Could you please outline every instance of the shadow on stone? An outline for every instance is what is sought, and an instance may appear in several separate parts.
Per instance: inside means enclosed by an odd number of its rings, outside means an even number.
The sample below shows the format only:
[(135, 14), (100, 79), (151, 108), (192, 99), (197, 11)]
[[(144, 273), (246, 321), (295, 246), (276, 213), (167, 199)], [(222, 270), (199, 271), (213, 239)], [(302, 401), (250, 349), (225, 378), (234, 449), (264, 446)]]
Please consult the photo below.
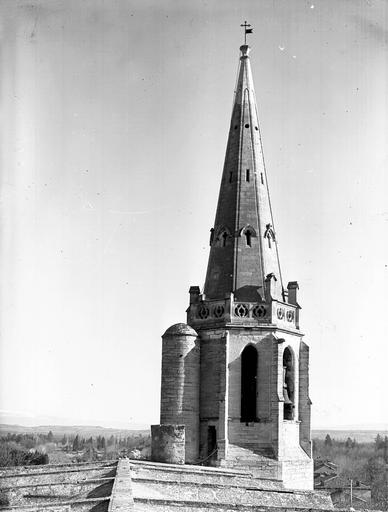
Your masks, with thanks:
[(102, 477), (104, 478), (115, 477), (116, 475), (117, 469), (115, 466), (115, 468), (107, 473), (103, 474)]
[(258, 302), (262, 301), (262, 297), (260, 293), (259, 294), (259, 289), (260, 287), (252, 285), (246, 285), (242, 287), (241, 287), (236, 290), (235, 289), (234, 296), (236, 301)]
[(109, 502), (108, 498), (106, 501), (100, 502), (95, 505), (91, 508), (90, 507), (90, 512), (108, 512)]
[(87, 498), (95, 498), (108, 497), (111, 495), (113, 484), (113, 480), (112, 482), (108, 482), (101, 485), (97, 487), (91, 491), (87, 494)]

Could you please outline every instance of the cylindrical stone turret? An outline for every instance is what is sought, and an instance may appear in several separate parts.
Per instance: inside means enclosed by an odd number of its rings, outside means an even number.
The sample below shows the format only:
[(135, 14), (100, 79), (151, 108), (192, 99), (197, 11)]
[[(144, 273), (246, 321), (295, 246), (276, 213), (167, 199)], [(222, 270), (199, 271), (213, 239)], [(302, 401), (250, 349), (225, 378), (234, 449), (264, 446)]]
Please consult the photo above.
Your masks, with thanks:
[(185, 425), (185, 440), (186, 462), (194, 462), (198, 460), (199, 454), (199, 396), (200, 374), (200, 352), (198, 335), (191, 327), (182, 323), (171, 326), (162, 337), (162, 365), (161, 388), (161, 409), (160, 424)]

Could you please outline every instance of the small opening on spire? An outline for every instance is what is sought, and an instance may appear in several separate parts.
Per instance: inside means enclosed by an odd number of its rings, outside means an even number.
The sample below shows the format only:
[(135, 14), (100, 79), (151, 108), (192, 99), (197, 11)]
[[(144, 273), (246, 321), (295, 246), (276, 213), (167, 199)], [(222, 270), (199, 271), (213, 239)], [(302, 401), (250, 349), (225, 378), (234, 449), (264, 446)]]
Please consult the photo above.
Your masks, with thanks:
[(261, 180), (261, 184), (264, 184), (263, 173), (260, 173)]
[(250, 125), (249, 124), (245, 124), (245, 128), (249, 128)]
[(226, 245), (226, 243), (228, 236), (226, 232), (225, 231), (222, 235), (222, 246), (225, 247)]
[(249, 182), (250, 180), (250, 170), (248, 169), (246, 169), (246, 181)]
[(255, 125), (255, 130), (258, 131), (258, 127), (256, 126)]
[(236, 131), (238, 127), (238, 125), (235, 125), (234, 128)]
[(247, 230), (245, 233), (246, 241), (246, 245), (250, 247), (251, 247), (251, 241), (252, 235), (251, 231)]
[(230, 172), (229, 179), (229, 183), (232, 183), (233, 174), (234, 173)]

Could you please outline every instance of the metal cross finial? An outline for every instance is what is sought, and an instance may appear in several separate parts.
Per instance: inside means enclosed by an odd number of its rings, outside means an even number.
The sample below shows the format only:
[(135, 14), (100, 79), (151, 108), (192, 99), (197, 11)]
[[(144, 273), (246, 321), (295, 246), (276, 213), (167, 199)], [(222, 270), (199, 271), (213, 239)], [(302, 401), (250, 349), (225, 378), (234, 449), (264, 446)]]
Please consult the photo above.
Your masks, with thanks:
[(246, 35), (249, 34), (253, 33), (253, 28), (247, 28), (252, 26), (246, 22), (248, 21), (245, 21), (244, 24), (239, 25), (242, 27), (244, 27), (244, 43), (246, 46)]

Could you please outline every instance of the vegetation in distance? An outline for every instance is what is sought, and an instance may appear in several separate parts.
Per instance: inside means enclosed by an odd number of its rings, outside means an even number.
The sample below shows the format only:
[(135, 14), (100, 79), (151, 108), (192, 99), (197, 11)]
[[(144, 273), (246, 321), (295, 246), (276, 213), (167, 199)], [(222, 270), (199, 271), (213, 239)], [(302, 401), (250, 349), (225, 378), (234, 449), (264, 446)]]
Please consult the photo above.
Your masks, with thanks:
[(51, 431), (44, 433), (8, 433), (0, 436), (0, 466), (15, 466), (37, 464), (62, 464), (76, 462), (91, 462), (97, 460), (113, 460), (123, 456), (129, 456), (133, 458), (148, 458), (150, 451), (150, 437), (149, 432), (136, 431), (126, 436), (117, 436), (112, 434), (108, 436), (101, 435), (84, 437), (77, 433), (56, 435)]
[[(313, 438), (313, 450), (314, 462), (321, 461), (326, 461), (334, 463), (337, 467), (338, 479), (339, 484), (344, 487), (349, 487), (351, 479), (354, 482), (362, 482), (371, 488), (371, 504), (364, 507), (384, 511), (388, 510), (388, 436), (383, 436), (378, 433), (372, 442), (357, 442), (355, 438), (348, 437), (346, 440), (339, 440), (332, 438), (330, 434), (326, 434), (324, 439)], [(358, 505), (357, 508), (363, 508)]]
[[(24, 428), (24, 432), (18, 429), (12, 432), (10, 428), (8, 432), (0, 431), (0, 466), (16, 466), (38, 464), (60, 464), (101, 460), (112, 460), (124, 456), (132, 458), (147, 459), (150, 455), (150, 435), (148, 430), (140, 431), (132, 431), (118, 430), (114, 435), (111, 430), (100, 427), (76, 427), (71, 432), (69, 427), (58, 427), (42, 433), (43, 426), (38, 429)], [(374, 439), (362, 443), (349, 435), (347, 439), (336, 438), (327, 432), (324, 437), (320, 435), (313, 438), (313, 455), (315, 461), (330, 461), (336, 465), (340, 484), (349, 487), (350, 480), (362, 482), (371, 487), (372, 504), (367, 507), (379, 510), (388, 510), (388, 436), (377, 433)]]

